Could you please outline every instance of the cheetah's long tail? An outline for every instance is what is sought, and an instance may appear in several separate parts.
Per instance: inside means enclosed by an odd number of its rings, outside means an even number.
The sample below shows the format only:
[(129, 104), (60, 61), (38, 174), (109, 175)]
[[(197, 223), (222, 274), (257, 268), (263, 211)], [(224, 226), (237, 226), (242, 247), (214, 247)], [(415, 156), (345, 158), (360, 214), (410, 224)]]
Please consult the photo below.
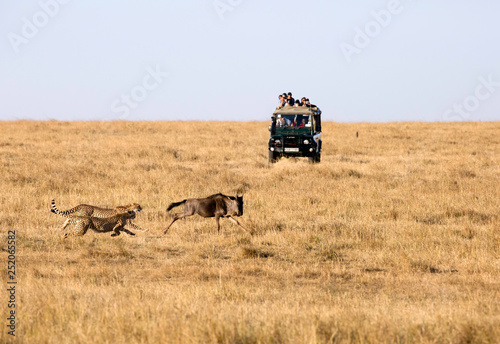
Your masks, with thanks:
[(54, 198), (51, 202), (51, 207), (52, 207), (50, 211), (53, 213), (58, 215), (62, 217), (69, 218), (69, 216), (67, 216), (75, 211), (76, 211), (76, 207), (72, 209), (65, 211), (60, 211), (56, 206)]

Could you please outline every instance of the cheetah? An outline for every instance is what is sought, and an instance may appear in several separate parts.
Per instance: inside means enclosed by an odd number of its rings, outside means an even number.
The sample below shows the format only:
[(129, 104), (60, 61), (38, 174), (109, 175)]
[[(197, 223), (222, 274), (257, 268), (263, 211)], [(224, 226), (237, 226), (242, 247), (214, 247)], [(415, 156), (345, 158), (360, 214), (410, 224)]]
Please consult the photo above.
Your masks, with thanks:
[(64, 238), (67, 238), (73, 236), (82, 236), (90, 229), (98, 233), (113, 232), (111, 235), (112, 237), (120, 235), (121, 230), (122, 231), (130, 235), (136, 235), (124, 227), (127, 223), (129, 221), (135, 218), (136, 214), (135, 212), (131, 210), (108, 217), (102, 218), (90, 216), (66, 215), (56, 209), (55, 208), (54, 213), (60, 216), (65, 217), (69, 220), (69, 224), (74, 224), (75, 231), (69, 233), (65, 233)]
[[(62, 216), (67, 217), (66, 215), (78, 216), (82, 216), (102, 218), (112, 217), (112, 216), (129, 211), (136, 213), (140, 212), (142, 208), (139, 204), (135, 203), (130, 204), (123, 206), (119, 206), (113, 209), (100, 208), (100, 207), (85, 204), (81, 204), (75, 207), (65, 211), (60, 211), (56, 206), (54, 198), (51, 203), (51, 212)], [(136, 225), (129, 220), (128, 219), (128, 224), (132, 229), (145, 232), (150, 230)], [(70, 218), (67, 218), (60, 229), (63, 230), (70, 224)]]

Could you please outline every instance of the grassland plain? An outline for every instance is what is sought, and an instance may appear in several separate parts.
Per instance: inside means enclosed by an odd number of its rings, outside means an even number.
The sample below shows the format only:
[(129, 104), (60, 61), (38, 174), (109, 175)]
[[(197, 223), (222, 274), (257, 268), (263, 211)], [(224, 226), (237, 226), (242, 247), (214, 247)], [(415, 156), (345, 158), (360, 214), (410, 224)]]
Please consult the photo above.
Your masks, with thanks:
[[(330, 343), (499, 343), (500, 335), (500, 123), (430, 123), (346, 124), (324, 123), (324, 151), (321, 164), (310, 165), (304, 159), (285, 159), (270, 167), (267, 162), (267, 123), (261, 122), (41, 122), (0, 122), (1, 205), (0, 218), (2, 257), (6, 257), (7, 229), (17, 230), (18, 314), (17, 343)], [(48, 211), (53, 197), (61, 210), (83, 203), (112, 207), (138, 201), (144, 209), (134, 222), (151, 231), (118, 237), (90, 232), (80, 238), (63, 240), (62, 219)], [(200, 197), (219, 192), (234, 194), (238, 188), (245, 190), (245, 213), (241, 219), (254, 235), (247, 235), (227, 220), (221, 220), (222, 230), (218, 236), (214, 220), (192, 217), (175, 223), (166, 236), (162, 233), (172, 216), (164, 210), (169, 203), (189, 197)], [(3, 323), (7, 324), (7, 293), (4, 289), (0, 306)], [(1, 326), (0, 342), (10, 341), (5, 325)], [(7, 276), (7, 265), (3, 259), (2, 276)]]

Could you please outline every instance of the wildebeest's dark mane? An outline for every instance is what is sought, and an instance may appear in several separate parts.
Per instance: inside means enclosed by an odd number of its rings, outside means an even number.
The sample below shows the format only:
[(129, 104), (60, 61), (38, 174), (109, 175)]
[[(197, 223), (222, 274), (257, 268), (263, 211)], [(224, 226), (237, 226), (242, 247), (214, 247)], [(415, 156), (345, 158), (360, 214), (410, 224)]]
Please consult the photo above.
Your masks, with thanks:
[(233, 196), (228, 196), (221, 193), (216, 193), (218, 194), (214, 194), (207, 197), (208, 198), (214, 198), (219, 196), (222, 197), (226, 197), (232, 200), (233, 200), (237, 199)]

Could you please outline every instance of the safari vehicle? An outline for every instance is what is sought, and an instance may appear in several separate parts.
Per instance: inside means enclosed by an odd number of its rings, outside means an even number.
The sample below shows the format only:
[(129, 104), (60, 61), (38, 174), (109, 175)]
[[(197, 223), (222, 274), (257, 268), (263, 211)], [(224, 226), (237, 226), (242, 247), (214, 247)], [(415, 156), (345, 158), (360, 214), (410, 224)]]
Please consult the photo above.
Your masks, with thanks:
[(304, 106), (296, 107), (288, 107), (278, 108), (272, 115), (272, 122), (269, 127), (270, 133), (270, 139), (268, 144), (269, 154), (269, 162), (273, 163), (282, 157), (308, 157), (310, 163), (319, 163), (321, 159), (321, 110), (316, 107), (308, 107)]

